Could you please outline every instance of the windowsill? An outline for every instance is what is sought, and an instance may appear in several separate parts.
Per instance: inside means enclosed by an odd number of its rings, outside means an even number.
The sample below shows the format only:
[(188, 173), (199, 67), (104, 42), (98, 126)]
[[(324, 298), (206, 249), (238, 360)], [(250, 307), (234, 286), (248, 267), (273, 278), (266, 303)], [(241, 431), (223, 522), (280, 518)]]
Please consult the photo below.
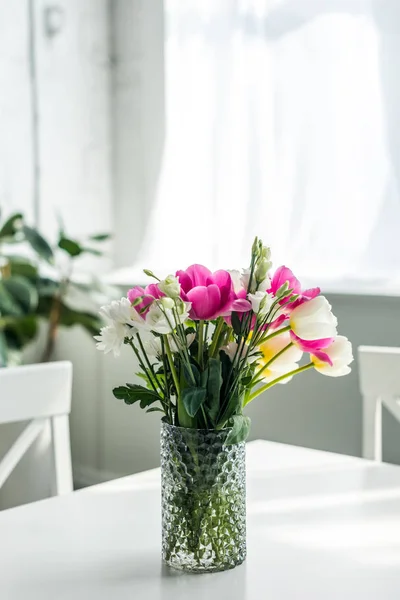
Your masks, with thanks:
[[(323, 281), (317, 280), (323, 294), (328, 295), (359, 296), (384, 297), (391, 297), (396, 298), (400, 297), (400, 280), (384, 280), (378, 281), (370, 279), (361, 280), (349, 279), (327, 279)], [(142, 269), (133, 267), (126, 267), (107, 274), (104, 277), (105, 283), (123, 287), (132, 287), (136, 285), (140, 285), (144, 286), (151, 282), (149, 278), (143, 273)], [(316, 282), (307, 277), (303, 278), (299, 277), (302, 282), (304, 288), (316, 286)], [(163, 272), (159, 274), (163, 277)]]

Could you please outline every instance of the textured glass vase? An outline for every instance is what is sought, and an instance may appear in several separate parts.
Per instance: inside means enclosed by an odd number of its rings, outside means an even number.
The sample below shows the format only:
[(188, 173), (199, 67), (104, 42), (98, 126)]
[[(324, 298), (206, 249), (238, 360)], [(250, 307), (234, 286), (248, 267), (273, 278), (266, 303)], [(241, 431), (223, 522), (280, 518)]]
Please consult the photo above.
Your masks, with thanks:
[(203, 430), (180, 428), (162, 422), (161, 434), (162, 512), (162, 557), (167, 564), (177, 569), (195, 572), (209, 572), (230, 569), (242, 563), (246, 556), (245, 442), (225, 446), (228, 430)]

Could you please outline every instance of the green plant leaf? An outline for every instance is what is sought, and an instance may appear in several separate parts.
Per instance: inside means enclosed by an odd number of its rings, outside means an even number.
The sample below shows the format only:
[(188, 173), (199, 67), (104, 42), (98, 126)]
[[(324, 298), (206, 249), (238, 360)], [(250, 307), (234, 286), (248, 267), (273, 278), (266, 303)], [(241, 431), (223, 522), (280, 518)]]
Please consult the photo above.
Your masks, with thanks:
[(208, 364), (207, 396), (205, 405), (207, 409), (207, 412), (213, 423), (214, 423), (217, 418), (220, 407), (220, 394), (222, 383), (223, 383), (221, 370), (222, 366), (219, 360), (214, 358), (210, 358)]
[(141, 408), (145, 408), (155, 402), (160, 400), (160, 397), (153, 391), (147, 389), (142, 386), (134, 384), (126, 384), (126, 386), (120, 386), (113, 389), (113, 393), (116, 398), (124, 400), (125, 403), (129, 405), (133, 404), (139, 401)]
[(107, 233), (101, 233), (99, 234), (91, 235), (89, 238), (90, 240), (95, 241), (105, 241), (111, 238), (111, 234)]
[(164, 413), (164, 410), (158, 407), (153, 407), (148, 409), (147, 408), (146, 413), (155, 412), (160, 412)]
[(23, 311), (20, 306), (17, 302), (15, 302), (14, 298), (5, 286), (4, 283), (5, 280), (0, 280), (0, 314), (4, 315), (17, 316), (23, 316)]
[(241, 331), (241, 322), (237, 312), (232, 312), (231, 317), (231, 319), (232, 327), (236, 335), (239, 335)]
[(41, 277), (37, 283), (37, 287), (38, 293), (40, 297), (53, 297), (58, 291), (60, 287), (59, 282), (46, 278)]
[(8, 345), (18, 349), (22, 349), (22, 347), (34, 339), (37, 333), (38, 325), (36, 315), (26, 315), (28, 316), (7, 319), (7, 324), (4, 330), (7, 338)]
[(36, 287), (26, 278), (19, 275), (15, 275), (3, 280), (2, 282), (3, 286), (13, 298), (15, 303), (19, 305), (22, 313), (28, 313), (36, 310), (38, 303), (38, 293)]
[[(185, 380), (188, 386), (190, 386), (194, 387), (199, 386), (200, 382), (200, 373), (197, 367), (192, 363), (190, 363), (191, 369), (190, 371), (188, 367), (184, 362), (183, 367), (183, 369)], [(195, 383), (193, 383), (193, 379), (191, 374), (193, 374), (194, 380), (195, 378)]]
[(71, 257), (76, 257), (83, 253), (83, 248), (75, 241), (65, 237), (61, 237), (58, 243), (58, 247), (68, 253)]
[(95, 256), (102, 256), (104, 253), (101, 251), (97, 249), (88, 247), (82, 247), (82, 253), (91, 254)]
[(23, 225), (23, 216), (21, 213), (17, 213), (10, 216), (9, 218), (4, 224), (0, 230), (0, 239), (14, 236), (18, 231), (20, 231)]
[(205, 388), (197, 387), (188, 387), (182, 391), (182, 400), (185, 408), (187, 412), (190, 417), (194, 417), (204, 402), (206, 398), (207, 394), (207, 390)]
[(25, 277), (29, 279), (36, 279), (38, 275), (38, 270), (36, 266), (32, 263), (23, 257), (17, 256), (7, 256), (9, 263), (12, 276), (13, 275), (19, 275)]
[(30, 244), (33, 249), (40, 257), (48, 262), (52, 263), (54, 258), (52, 249), (48, 243), (38, 232), (38, 231), (25, 225), (23, 227), (23, 232), (26, 240)]
[(7, 355), (8, 355), (6, 338), (4, 332), (0, 330), (0, 368), (6, 367), (7, 363)]
[(240, 415), (235, 415), (230, 419), (229, 423), (232, 427), (231, 431), (230, 431), (226, 440), (225, 445), (230, 445), (238, 443), (246, 440), (249, 434), (251, 425), (251, 421), (248, 416)]

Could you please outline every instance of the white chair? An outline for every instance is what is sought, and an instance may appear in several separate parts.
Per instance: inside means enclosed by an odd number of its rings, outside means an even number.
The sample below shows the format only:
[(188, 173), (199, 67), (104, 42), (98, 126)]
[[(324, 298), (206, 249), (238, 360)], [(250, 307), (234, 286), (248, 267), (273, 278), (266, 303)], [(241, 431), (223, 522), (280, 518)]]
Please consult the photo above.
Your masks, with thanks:
[(54, 460), (55, 482), (54, 492), (58, 495), (73, 491), (70, 445), (69, 428), (69, 415), (71, 407), (72, 375), (72, 364), (68, 362), (56, 362), (44, 364), (7, 368), (0, 369), (0, 424), (20, 422), (30, 420), (30, 422), (0, 462), (0, 489), (22, 457), (50, 420)]
[(358, 348), (359, 360), (359, 376), (361, 392), (363, 397), (363, 425), (362, 454), (364, 458), (382, 461), (382, 405), (385, 405), (392, 415), (400, 421), (400, 348), (361, 346)]

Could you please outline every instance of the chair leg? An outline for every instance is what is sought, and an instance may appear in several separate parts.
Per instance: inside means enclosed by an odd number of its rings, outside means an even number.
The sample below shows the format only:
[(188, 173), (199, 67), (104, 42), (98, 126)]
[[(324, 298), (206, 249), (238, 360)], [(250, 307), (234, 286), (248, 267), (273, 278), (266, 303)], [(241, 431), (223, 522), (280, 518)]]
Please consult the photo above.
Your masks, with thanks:
[(367, 459), (379, 461), (382, 461), (382, 401), (374, 396), (363, 396), (363, 421), (362, 456)]
[(71, 492), (73, 491), (73, 485), (71, 459), (69, 421), (67, 414), (60, 416), (56, 416), (51, 419), (52, 435), (54, 454), (55, 478), (55, 494), (59, 495)]

